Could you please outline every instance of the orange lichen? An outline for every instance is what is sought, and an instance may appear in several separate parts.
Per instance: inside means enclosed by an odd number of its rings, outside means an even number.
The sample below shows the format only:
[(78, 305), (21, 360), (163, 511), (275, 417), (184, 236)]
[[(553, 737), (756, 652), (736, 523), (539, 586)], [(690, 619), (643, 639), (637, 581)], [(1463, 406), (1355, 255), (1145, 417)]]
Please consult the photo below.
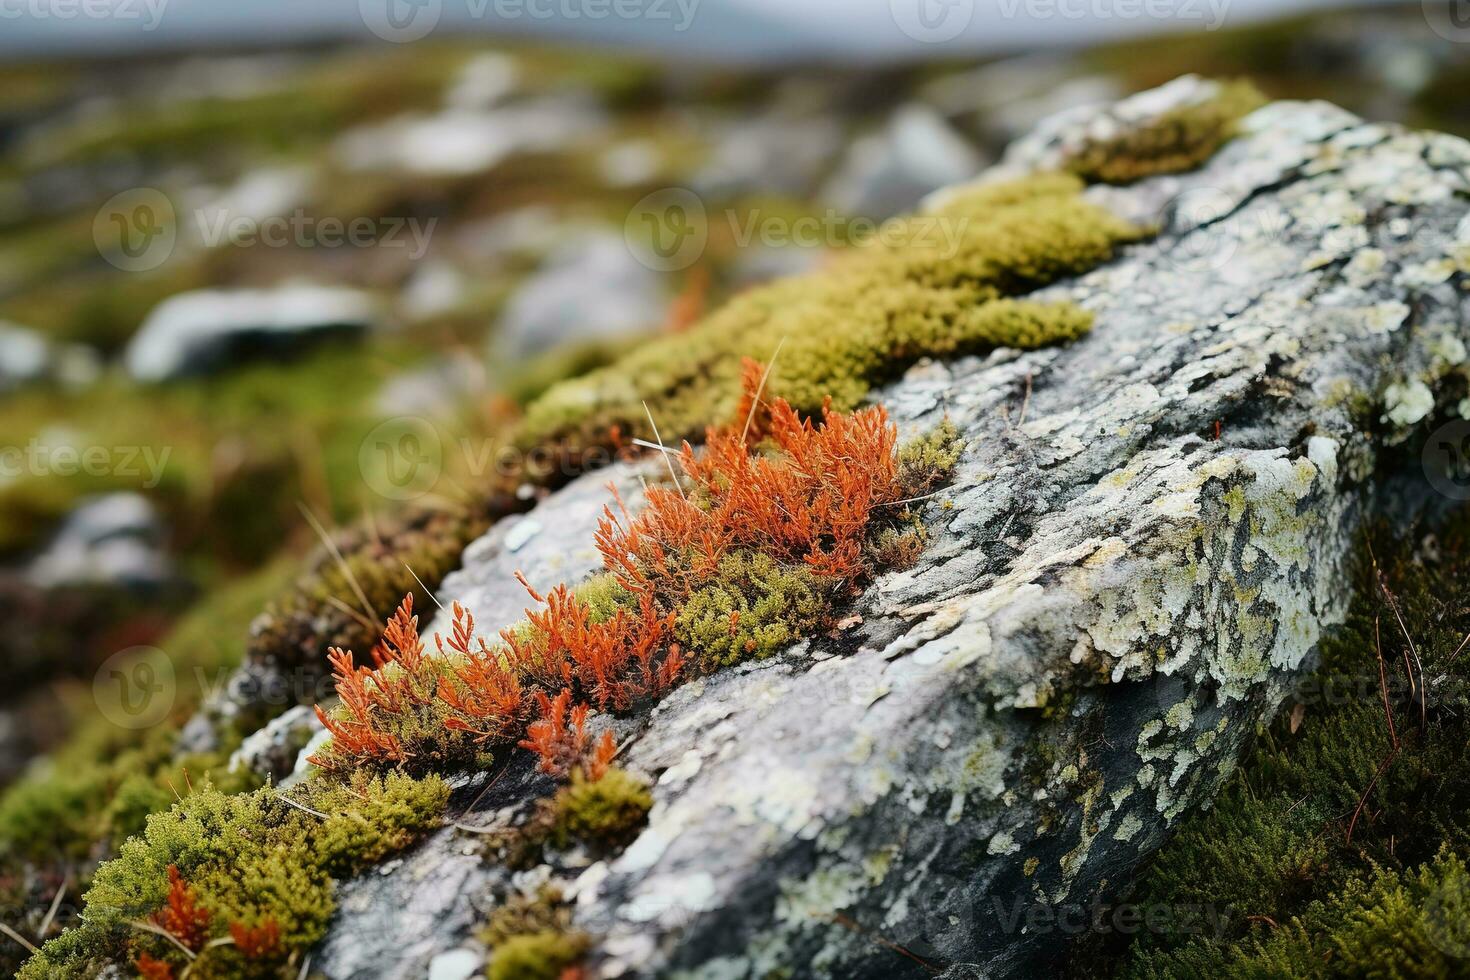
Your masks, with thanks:
[(594, 539), (616, 599), (598, 609), (563, 583), (542, 596), (518, 572), (516, 576), (535, 603), (523, 624), (503, 630), (496, 645), (476, 635), (473, 615), (455, 603), (449, 638), (435, 637), (439, 657), (426, 657), (409, 596), (389, 621), (370, 668), (356, 665), (350, 652), (334, 648), (329, 655), (343, 707), (333, 713), (317, 710), (334, 741), (312, 761), (327, 768), (403, 764), (422, 755), (425, 738), (456, 734), (477, 744), (518, 744), (538, 754), (542, 770), (565, 779), (577, 765), (594, 782), (606, 771), (617, 749), (608, 733), (593, 747), (585, 728), (590, 709), (624, 711), (669, 689), (688, 667), (687, 643), (708, 646), (692, 651), (701, 669), (775, 649), (797, 629), (824, 622), (830, 602), (870, 575), (884, 551), (871, 546), (874, 529), (894, 527), (880, 509), (903, 501), (908, 487), (897, 449), (897, 431), (881, 406), (844, 414), (824, 408), (820, 422), (802, 418), (784, 399), (762, 400), (767, 370), (747, 360), (739, 412), (726, 426), (708, 429), (702, 453), (685, 443), (676, 457), (683, 477), (647, 490), (647, 507), (632, 517), (613, 489), (617, 512), (606, 506)]
[(236, 947), (246, 959), (260, 959), (274, 955), (280, 950), (280, 929), (275, 919), (267, 918), (254, 927), (248, 927), (238, 921), (229, 925), (229, 933)]
[(200, 951), (207, 941), (211, 919), (210, 911), (199, 904), (194, 890), (182, 877), (175, 865), (168, 865), (169, 890), (163, 908), (152, 917), (153, 924), (171, 935), (183, 946), (194, 952)]
[(168, 962), (154, 958), (146, 952), (139, 952), (134, 962), (134, 966), (142, 980), (174, 980), (173, 968)]

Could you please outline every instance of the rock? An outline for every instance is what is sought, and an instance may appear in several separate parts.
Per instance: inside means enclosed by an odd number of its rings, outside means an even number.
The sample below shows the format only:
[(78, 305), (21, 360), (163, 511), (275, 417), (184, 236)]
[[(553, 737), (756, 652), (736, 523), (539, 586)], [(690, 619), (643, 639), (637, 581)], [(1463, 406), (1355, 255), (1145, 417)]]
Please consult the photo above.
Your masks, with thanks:
[[(1067, 936), (1025, 926), (1032, 912), (1073, 913), (1112, 896), (1184, 815), (1210, 802), (1251, 737), (1311, 665), (1319, 638), (1345, 615), (1356, 530), (1385, 503), (1378, 477), (1403, 472), (1403, 448), (1461, 399), (1469, 371), (1470, 305), (1461, 286), (1470, 270), (1470, 145), (1456, 138), (1369, 124), (1325, 103), (1275, 103), (1246, 118), (1240, 135), (1198, 171), (1087, 191), (1095, 202), (1158, 224), (1159, 234), (1091, 273), (1040, 291), (1040, 298), (1073, 299), (1097, 314), (1093, 332), (1069, 347), (922, 364), (875, 395), (909, 436), (950, 417), (969, 443), (952, 486), (929, 512), (930, 544), (914, 568), (879, 578), (854, 604), (860, 625), (679, 687), (646, 716), (630, 720), (620, 763), (655, 780), (649, 826), (610, 862), (543, 870), (571, 881), (576, 925), (597, 938), (592, 975), (757, 978), (777, 971), (805, 977), (1046, 976)], [(374, 871), (343, 888), (373, 900), (345, 904), (323, 946), (352, 978), (417, 975), (433, 957), (466, 944), (498, 869), (456, 865), (468, 839), (445, 830), (385, 875)], [(586, 574), (589, 562), (559, 557), (591, 542), (597, 511), (594, 474), (543, 500), (530, 515), (541, 527), (512, 554), (504, 522), (468, 551), (452, 583), (490, 630), (513, 619), (523, 598), (509, 571), (530, 564), (537, 587)], [(1187, 80), (1096, 115), (1049, 121), (1006, 158), (1012, 167), (1051, 159), (1057, 143), (1200, 92)], [(432, 906), (437, 940), (427, 951), (397, 910), (420, 901)], [(1395, 412), (1382, 399), (1391, 384), (1412, 395)], [(1414, 465), (1408, 473), (1422, 503), (1434, 496)]]
[(517, 359), (569, 342), (609, 338), (655, 327), (664, 319), (666, 303), (661, 276), (640, 263), (621, 236), (600, 230), (591, 230), (569, 237), (549, 254), (541, 268), (516, 290), (506, 306), (495, 341), (497, 351), (509, 359)]
[(481, 173), (518, 154), (559, 152), (593, 143), (607, 127), (606, 113), (594, 102), (581, 95), (548, 95), (485, 110), (452, 108), (431, 116), (407, 116), (347, 131), (336, 141), (335, 156), (344, 167), (361, 172), (382, 170), (433, 176), (467, 176)]
[(983, 135), (987, 148), (997, 142), (1002, 146), (1030, 131), (1039, 120), (1082, 106), (1098, 107), (1118, 99), (1125, 91), (1120, 81), (1107, 75), (1081, 75), (1075, 59), (1043, 54), (1009, 58), (972, 70), (945, 77), (925, 87), (922, 98), (950, 118), (962, 118)]
[(478, 359), (463, 353), (451, 353), (433, 359), (426, 365), (389, 379), (374, 398), (378, 411), (386, 416), (426, 416), (438, 418), (448, 417), (461, 410), (471, 398), (486, 391), (486, 368)]
[(47, 373), (51, 358), (50, 346), (45, 339), (33, 331), (11, 324), (0, 322), (0, 392), (42, 379)]
[(292, 773), (299, 753), (324, 727), (317, 718), (312, 707), (307, 705), (296, 705), (270, 721), (267, 725), (245, 738), (229, 759), (228, 767), (231, 771), (250, 770), (263, 779), (279, 783), (283, 777)]
[(100, 358), (92, 348), (79, 344), (53, 344), (36, 331), (0, 320), (0, 394), (38, 381), (55, 381), (70, 389), (82, 388), (94, 382), (100, 372)]
[(266, 290), (203, 290), (179, 294), (162, 302), (152, 311), (127, 348), (124, 361), (130, 374), (139, 381), (166, 381), (226, 368), (244, 358), (290, 351), (308, 340), (359, 333), (373, 328), (379, 320), (377, 305), (367, 294), (352, 289), (293, 283)]
[(113, 493), (87, 499), (69, 514), (45, 549), (30, 562), (25, 577), (34, 585), (45, 588), (75, 585), (101, 585), (143, 589), (158, 588), (174, 580), (172, 565), (162, 549), (163, 528), (149, 501), (141, 495), (133, 493)]
[(922, 197), (937, 189), (973, 177), (982, 167), (981, 157), (941, 116), (926, 106), (914, 104), (897, 109), (881, 132), (864, 137), (853, 145), (840, 171), (829, 181), (823, 193), (824, 199), (847, 214), (881, 220), (914, 208)]
[(720, 200), (748, 194), (784, 194), (800, 197), (808, 196), (843, 147), (843, 131), (830, 115), (774, 113), (764, 116), (719, 123), (711, 134), (708, 161), (691, 179), (692, 189), (699, 195)]

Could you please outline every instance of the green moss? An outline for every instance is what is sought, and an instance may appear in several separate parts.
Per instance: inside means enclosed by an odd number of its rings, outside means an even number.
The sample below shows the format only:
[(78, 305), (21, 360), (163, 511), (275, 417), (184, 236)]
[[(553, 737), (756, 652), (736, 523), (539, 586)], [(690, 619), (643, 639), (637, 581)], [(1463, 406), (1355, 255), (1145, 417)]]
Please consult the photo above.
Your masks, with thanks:
[(552, 886), (545, 886), (534, 896), (514, 895), (495, 910), (480, 936), (492, 950), (488, 980), (557, 980), (563, 970), (583, 958), (591, 945), (589, 937), (573, 929), (570, 909), (563, 903), (561, 893)]
[(544, 931), (511, 937), (493, 950), (486, 980), (557, 980), (566, 968), (573, 965), (586, 954), (589, 944), (580, 934), (551, 931)]
[(267, 966), (280, 967), (288, 956), (303, 952), (323, 937), (334, 908), (332, 877), (350, 874), (398, 849), (437, 823), (448, 796), (448, 786), (436, 778), (417, 782), (402, 774), (341, 787), (308, 784), (294, 791), (298, 805), (293, 807), (273, 788), (229, 796), (206, 785), (166, 811), (148, 816), (145, 832), (125, 842), (116, 859), (100, 865), (87, 892), (80, 926), (48, 944), (26, 964), (19, 976), (30, 979), (92, 976), (100, 964), (123, 957), (128, 946), (164, 959), (176, 955), (165, 940), (132, 928), (128, 922), (147, 918), (163, 904), (169, 887), (168, 868), (174, 866), (212, 915), (212, 932), (222, 935), (229, 923), (255, 924), (272, 919), (281, 930), (281, 948), (270, 964), (248, 963), (229, 945), (211, 949), (196, 961), (190, 976), (223, 978), (255, 975)]
[(580, 770), (575, 770), (568, 785), (562, 788), (554, 798), (550, 839), (558, 848), (565, 848), (575, 840), (601, 851), (615, 850), (631, 842), (644, 822), (653, 802), (644, 782), (621, 768), (612, 767), (598, 780), (587, 779)]
[(1111, 139), (1095, 142), (1082, 149), (1067, 162), (1067, 169), (1091, 183), (1128, 184), (1154, 175), (1192, 171), (1212, 156), (1225, 142), (1234, 137), (1239, 120), (1264, 104), (1266, 100), (1249, 82), (1238, 81), (1223, 84), (1218, 95), (1197, 104), (1170, 110), (1148, 124), (1131, 129)]
[[(1470, 671), (1453, 653), (1470, 630), (1470, 612), (1459, 598), (1470, 575), (1470, 511), (1461, 511), (1435, 538), (1432, 550), (1379, 533), (1372, 546), (1422, 662), (1429, 698), (1422, 711), (1411, 699), (1403, 665), (1410, 656), (1395, 615), (1375, 586), (1366, 554), (1347, 623), (1323, 643), (1321, 669), (1300, 691), (1301, 712), (1289, 710), (1262, 737), (1209, 811), (1188, 818), (1140, 878), (1137, 901), (1144, 905), (1201, 906), (1234, 910), (1225, 936), (1141, 935), (1127, 949), (1124, 976), (1441, 976), (1462, 972), (1467, 897), (1464, 862), (1470, 851), (1470, 776), (1462, 762), (1470, 732), (1462, 697)], [(1389, 752), (1390, 740), (1379, 676), (1379, 642), (1401, 751), (1374, 781)]]
[(901, 480), (909, 497), (919, 497), (950, 481), (966, 446), (953, 422), (947, 418), (924, 434), (900, 446), (898, 456)]
[(652, 437), (644, 409), (645, 401), (667, 439), (698, 436), (705, 426), (729, 416), (739, 399), (742, 355), (768, 361), (781, 349), (767, 384), (767, 394), (784, 397), (800, 410), (814, 413), (829, 395), (837, 409), (854, 408), (872, 387), (924, 356), (949, 356), (1001, 346), (1029, 348), (1073, 339), (1090, 328), (1091, 315), (1071, 304), (1023, 302), (1013, 297), (1107, 261), (1120, 244), (1138, 238), (1138, 230), (1080, 197), (1081, 181), (1055, 174), (958, 194), (938, 213), (898, 221), (885, 241), (851, 249), (826, 270), (747, 291), (684, 333), (652, 340), (608, 367), (555, 386), (529, 406), (518, 441), (526, 447), (561, 441), (575, 448), (604, 444), (613, 425), (627, 435)]
[(729, 665), (748, 658), (764, 659), (813, 631), (825, 619), (829, 606), (823, 591), (823, 581), (806, 568), (786, 566), (761, 553), (736, 552), (723, 558), (713, 582), (696, 590), (679, 610), (674, 634), (707, 665)]

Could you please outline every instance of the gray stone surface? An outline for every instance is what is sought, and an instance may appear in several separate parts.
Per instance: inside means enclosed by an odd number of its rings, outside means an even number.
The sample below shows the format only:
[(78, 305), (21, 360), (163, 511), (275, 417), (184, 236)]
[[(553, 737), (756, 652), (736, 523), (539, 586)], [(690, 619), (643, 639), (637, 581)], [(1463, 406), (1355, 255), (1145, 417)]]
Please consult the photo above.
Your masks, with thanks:
[(517, 289), (506, 306), (494, 344), (495, 352), (512, 361), (566, 343), (620, 336), (657, 327), (665, 318), (666, 302), (661, 275), (641, 264), (619, 234), (590, 228), (585, 233), (567, 239), (548, 255), (542, 267)]
[[(1198, 172), (1088, 192), (1123, 215), (1160, 222), (1160, 235), (1094, 272), (1044, 291), (1096, 311), (1093, 333), (1070, 347), (922, 365), (876, 396), (911, 435), (949, 415), (970, 441), (952, 489), (929, 512), (933, 541), (916, 568), (882, 577), (856, 602), (860, 625), (680, 688), (630, 727), (623, 763), (656, 781), (649, 827), (614, 860), (545, 869), (569, 886), (579, 924), (600, 939), (591, 975), (757, 978), (779, 969), (804, 978), (930, 976), (918, 960), (956, 976), (1040, 976), (1067, 936), (1016, 927), (1031, 907), (1085, 906), (1126, 879), (1184, 813), (1208, 801), (1348, 603), (1346, 566), (1357, 527), (1376, 505), (1375, 478), (1399, 466), (1416, 430), (1464, 409), (1470, 228), (1466, 202), (1470, 144), (1366, 123), (1326, 104), (1276, 103), (1248, 118), (1242, 135)], [(446, 830), (391, 869), (349, 884), (322, 965), (361, 949), (342, 977), (418, 976), (432, 956), (462, 947), (499, 870), (454, 870), (467, 838)], [(493, 626), (523, 600), (506, 571), (514, 566), (575, 578), (591, 566), (563, 556), (590, 537), (598, 508), (593, 477), (551, 497), (529, 516), (544, 528), (512, 556), (506, 542), (518, 525), (502, 524), (470, 552), (452, 586)], [(1010, 154), (1015, 169), (1099, 122), (1074, 115)], [(432, 903), (431, 935), (397, 947), (404, 907)], [(1106, 115), (1111, 120), (1199, 94), (1189, 81)]]
[(939, 188), (970, 178), (981, 168), (981, 155), (932, 108), (912, 103), (896, 110), (880, 131), (862, 137), (852, 145), (842, 165), (823, 190), (822, 199), (848, 214), (873, 219), (882, 219), (913, 210), (923, 196)]
[(140, 494), (118, 492), (86, 499), (68, 516), (46, 547), (28, 565), (25, 578), (42, 588), (72, 585), (101, 585), (136, 588), (158, 587), (173, 579), (173, 567), (162, 547), (163, 528), (149, 500)]
[(352, 289), (289, 282), (269, 290), (201, 290), (172, 296), (154, 308), (129, 344), (124, 359), (129, 372), (137, 381), (166, 381), (229, 367), (242, 356), (287, 350), (308, 339), (324, 335), (359, 332), (375, 327), (380, 314), (370, 296)]

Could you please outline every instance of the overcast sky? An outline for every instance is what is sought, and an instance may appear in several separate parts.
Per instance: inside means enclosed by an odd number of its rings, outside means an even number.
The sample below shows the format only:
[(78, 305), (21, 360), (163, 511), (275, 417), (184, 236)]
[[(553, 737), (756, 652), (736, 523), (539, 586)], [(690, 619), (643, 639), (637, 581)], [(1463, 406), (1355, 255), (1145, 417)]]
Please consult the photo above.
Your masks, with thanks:
[(1306, 8), (1333, 6), (1333, 0), (0, 0), (0, 58), (13, 59), (63, 52), (115, 53), (210, 44), (267, 44), (319, 38), (349, 37), (396, 42), (466, 31), (505, 35), (606, 41), (689, 55), (753, 59), (817, 55), (838, 58), (936, 57), (1029, 48), (1165, 30), (1205, 31)]

